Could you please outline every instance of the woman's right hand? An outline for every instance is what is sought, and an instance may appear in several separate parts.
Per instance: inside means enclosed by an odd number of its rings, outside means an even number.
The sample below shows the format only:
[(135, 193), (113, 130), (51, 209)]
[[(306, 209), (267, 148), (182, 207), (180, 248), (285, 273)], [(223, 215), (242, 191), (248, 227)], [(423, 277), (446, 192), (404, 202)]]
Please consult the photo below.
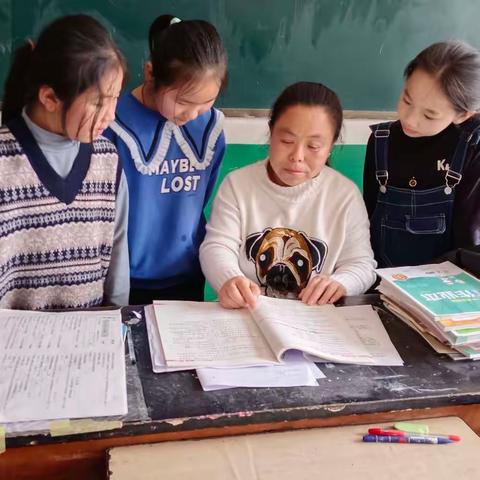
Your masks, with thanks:
[(243, 276), (236, 276), (225, 282), (218, 293), (219, 300), (222, 307), (230, 309), (235, 309), (255, 306), (256, 300), (261, 293), (260, 288), (256, 283)]

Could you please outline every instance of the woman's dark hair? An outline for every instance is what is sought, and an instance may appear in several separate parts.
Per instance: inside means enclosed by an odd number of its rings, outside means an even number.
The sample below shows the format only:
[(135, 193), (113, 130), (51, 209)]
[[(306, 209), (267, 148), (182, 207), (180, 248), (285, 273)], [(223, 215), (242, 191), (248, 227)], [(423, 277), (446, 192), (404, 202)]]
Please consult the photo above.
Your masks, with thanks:
[(343, 110), (339, 99), (336, 93), (321, 83), (309, 82), (298, 82), (287, 87), (280, 95), (275, 102), (271, 110), (269, 122), (269, 126), (271, 131), (279, 118), (288, 108), (296, 105), (300, 105), (316, 107), (323, 107), (329, 115), (334, 129), (334, 136), (333, 143), (337, 141), (342, 127), (343, 117)]
[(213, 70), (218, 77), (222, 88), (226, 87), (227, 77), (227, 56), (219, 34), (213, 25), (203, 20), (190, 20), (180, 21), (172, 15), (161, 15), (152, 24), (149, 31), (149, 45), (155, 91), (162, 87), (166, 87), (179, 84), (188, 84), (209, 70)]
[(32, 107), (37, 100), (39, 88), (43, 85), (51, 87), (57, 96), (63, 103), (63, 118), (76, 97), (91, 87), (96, 86), (100, 89), (100, 81), (107, 72), (117, 69), (121, 70), (124, 75), (126, 71), (126, 61), (106, 29), (95, 19), (86, 15), (73, 15), (56, 19), (42, 31), (35, 46), (31, 40), (16, 51), (5, 85), (2, 113), (2, 123), (21, 113), (22, 107)]
[(456, 111), (461, 112), (473, 111), (477, 113), (480, 109), (480, 52), (468, 44), (458, 41), (446, 41), (432, 44), (417, 55), (407, 66), (404, 72), (404, 76), (407, 80), (415, 70), (420, 69), (436, 78), (442, 90), (453, 106)]

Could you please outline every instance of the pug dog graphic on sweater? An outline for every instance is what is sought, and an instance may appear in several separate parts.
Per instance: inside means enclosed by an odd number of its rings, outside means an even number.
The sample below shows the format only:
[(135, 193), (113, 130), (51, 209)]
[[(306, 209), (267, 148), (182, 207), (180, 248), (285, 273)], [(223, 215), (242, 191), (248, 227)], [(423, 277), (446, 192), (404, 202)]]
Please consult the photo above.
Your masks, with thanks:
[(266, 228), (263, 232), (253, 233), (247, 237), (245, 246), (247, 259), (255, 263), (256, 274), (260, 284), (264, 289), (266, 295), (273, 297), (290, 298), (296, 298), (300, 292), (307, 284), (313, 272), (320, 273), (327, 255), (327, 246), (325, 242), (308, 237), (305, 233), (287, 228)]

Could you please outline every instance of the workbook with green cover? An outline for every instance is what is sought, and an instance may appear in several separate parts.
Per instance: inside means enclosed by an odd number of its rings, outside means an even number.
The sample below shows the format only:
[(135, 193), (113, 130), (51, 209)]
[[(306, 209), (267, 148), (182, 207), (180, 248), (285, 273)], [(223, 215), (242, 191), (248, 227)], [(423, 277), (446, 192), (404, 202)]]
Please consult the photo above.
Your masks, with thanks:
[(462, 347), (464, 353), (467, 346), (480, 343), (480, 281), (475, 277), (449, 262), (445, 262), (438, 264), (433, 264), (408, 267), (396, 267), (376, 270), (382, 280), (378, 288), (386, 302), (395, 305), (411, 316), (419, 325), (442, 342), (455, 347)]
[(425, 311), (433, 316), (442, 318), (455, 316), (468, 317), (480, 315), (480, 280), (449, 262), (442, 263), (409, 267), (401, 267), (378, 269), (377, 272), (386, 283), (385, 287), (389, 289), (393, 288), (407, 296)]

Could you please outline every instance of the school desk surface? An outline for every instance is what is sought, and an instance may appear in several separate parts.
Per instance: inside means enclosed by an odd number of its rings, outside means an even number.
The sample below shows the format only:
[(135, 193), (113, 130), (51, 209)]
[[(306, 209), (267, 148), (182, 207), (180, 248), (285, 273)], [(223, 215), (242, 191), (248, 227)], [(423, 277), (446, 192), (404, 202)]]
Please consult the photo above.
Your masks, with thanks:
[[(7, 451), (0, 455), (0, 480), (33, 478), (66, 479), (86, 478), (90, 479), (105, 478), (105, 449), (117, 446), (173, 440), (219, 436), (314, 427), (376, 423), (384, 421), (456, 415), (461, 418), (476, 432), (480, 433), (480, 364), (471, 361), (455, 362), (445, 356), (437, 354), (414, 332), (388, 312), (380, 310), (381, 319), (406, 365), (399, 367), (380, 367), (334, 364), (319, 364), (327, 378), (319, 380), (319, 387), (237, 389), (203, 392), (194, 371), (154, 374), (151, 369), (145, 325), (143, 320), (132, 327), (137, 359), (137, 368), (129, 368), (128, 381), (130, 385), (133, 376), (140, 380), (148, 418), (124, 421), (123, 428), (108, 431), (53, 437), (43, 434), (8, 437), (6, 441)], [(346, 298), (346, 304), (369, 304), (381, 305), (377, 295)], [(125, 316), (131, 317), (129, 306), (123, 312)]]
[(137, 479), (141, 471), (141, 480), (239, 480), (283, 480), (340, 479), (371, 480), (375, 478), (392, 480), (415, 479), (436, 479), (474, 480), (478, 478), (478, 453), (480, 449), (480, 439), (458, 416), (419, 420), (428, 424), (432, 432), (454, 432), (461, 436), (461, 441), (447, 446), (387, 444), (361, 442), (367, 430), (365, 425), (330, 427), (205, 439), (119, 447), (110, 449), (108, 453), (108, 466), (109, 480), (126, 480)]

